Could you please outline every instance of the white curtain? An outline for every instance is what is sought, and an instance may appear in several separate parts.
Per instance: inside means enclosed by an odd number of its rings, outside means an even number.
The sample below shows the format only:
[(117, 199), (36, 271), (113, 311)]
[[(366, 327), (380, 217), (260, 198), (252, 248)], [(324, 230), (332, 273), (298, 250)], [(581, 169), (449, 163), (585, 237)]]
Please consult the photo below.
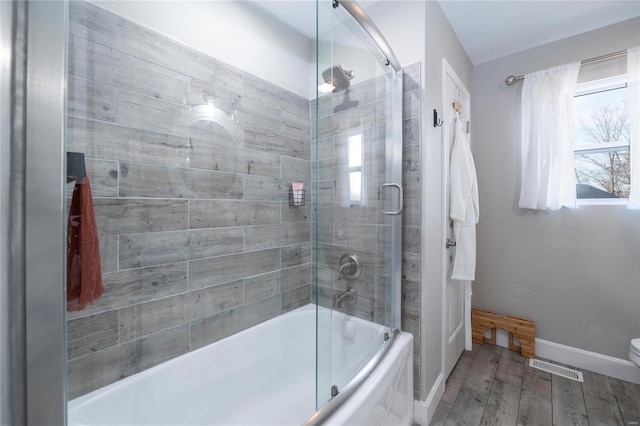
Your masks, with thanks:
[(522, 93), (522, 183), (519, 204), (520, 208), (557, 210), (564, 207), (576, 207), (576, 184), (573, 157), (572, 124), (572, 102), (581, 62), (577, 62), (547, 69), (525, 75)]
[(640, 47), (636, 47), (628, 50), (627, 57), (628, 79), (629, 108), (630, 118), (630, 151), (631, 185), (628, 206), (631, 209), (640, 209)]

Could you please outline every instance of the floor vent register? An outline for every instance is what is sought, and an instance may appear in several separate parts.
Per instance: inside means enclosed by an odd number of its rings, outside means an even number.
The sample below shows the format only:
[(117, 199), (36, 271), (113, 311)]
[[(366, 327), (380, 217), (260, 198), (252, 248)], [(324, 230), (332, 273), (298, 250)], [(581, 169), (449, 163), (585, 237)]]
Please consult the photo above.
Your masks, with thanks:
[(584, 382), (583, 376), (582, 372), (578, 371), (568, 368), (560, 366), (555, 365), (548, 362), (543, 361), (536, 359), (530, 359), (529, 364), (532, 367), (563, 377), (576, 381), (580, 382)]

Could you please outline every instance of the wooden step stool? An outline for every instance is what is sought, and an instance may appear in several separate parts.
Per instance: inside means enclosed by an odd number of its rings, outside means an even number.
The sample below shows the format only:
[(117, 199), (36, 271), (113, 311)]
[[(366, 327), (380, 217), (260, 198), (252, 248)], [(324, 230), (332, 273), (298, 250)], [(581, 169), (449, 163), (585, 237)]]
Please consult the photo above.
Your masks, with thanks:
[[(471, 313), (472, 331), (472, 340), (476, 343), (485, 343), (496, 344), (496, 328), (500, 328), (509, 332), (509, 349), (520, 352), (524, 356), (530, 358), (535, 358), (535, 323), (531, 320), (510, 316), (506, 316), (498, 315), (492, 312), (478, 309), (472, 309)], [(491, 337), (488, 338), (483, 335), (487, 329), (491, 329)], [(515, 335), (520, 342), (520, 346), (516, 346), (513, 340)]]

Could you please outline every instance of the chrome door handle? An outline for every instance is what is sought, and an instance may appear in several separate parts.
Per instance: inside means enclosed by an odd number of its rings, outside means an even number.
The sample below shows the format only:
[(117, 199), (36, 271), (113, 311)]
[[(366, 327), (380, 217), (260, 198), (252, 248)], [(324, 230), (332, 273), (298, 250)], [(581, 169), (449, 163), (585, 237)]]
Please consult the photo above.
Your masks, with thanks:
[(401, 185), (397, 183), (386, 183), (381, 185), (379, 189), (380, 198), (382, 199), (381, 195), (385, 187), (394, 187), (398, 189), (398, 199), (397, 197), (398, 205), (398, 209), (394, 211), (387, 211), (382, 208), (381, 210), (383, 214), (390, 215), (396, 215), (400, 214), (403, 210), (403, 189)]
[(448, 238), (447, 237), (446, 243), (446, 247), (448, 250), (448, 248), (456, 246), (456, 242), (454, 241), (452, 241)]

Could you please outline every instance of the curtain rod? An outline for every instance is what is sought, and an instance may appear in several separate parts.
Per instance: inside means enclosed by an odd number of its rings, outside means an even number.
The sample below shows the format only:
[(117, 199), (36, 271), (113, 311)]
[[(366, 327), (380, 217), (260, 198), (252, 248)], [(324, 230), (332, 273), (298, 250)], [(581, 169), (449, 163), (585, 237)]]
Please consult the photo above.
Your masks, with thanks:
[[(587, 59), (581, 61), (582, 66), (583, 65), (595, 62), (612, 58), (625, 55), (627, 54), (627, 50), (623, 50), (615, 52)], [(516, 76), (511, 75), (505, 79), (505, 83), (507, 86), (511, 86), (515, 85), (518, 81), (523, 80), (525, 76), (524, 75)]]

